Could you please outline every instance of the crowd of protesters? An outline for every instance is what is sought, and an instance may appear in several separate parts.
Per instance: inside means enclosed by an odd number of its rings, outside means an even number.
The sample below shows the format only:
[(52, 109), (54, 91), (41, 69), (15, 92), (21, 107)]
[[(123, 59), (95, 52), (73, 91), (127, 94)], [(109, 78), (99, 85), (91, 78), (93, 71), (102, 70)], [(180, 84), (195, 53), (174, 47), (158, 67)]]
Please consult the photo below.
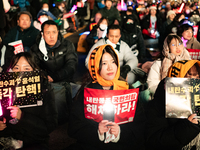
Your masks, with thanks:
[[(69, 125), (68, 130), (70, 137), (74, 138), (78, 141), (66, 148), (70, 150), (89, 149), (144, 149), (152, 150), (169, 149), (200, 149), (200, 122), (195, 118), (196, 114), (191, 114), (187, 119), (171, 119), (165, 118), (165, 90), (164, 86), (166, 77), (172, 77), (172, 67), (177, 67), (180, 73), (175, 76), (181, 78), (194, 78), (199, 79), (200, 75), (200, 60), (191, 60), (190, 48), (200, 50), (200, 3), (196, 2), (184, 1), (180, 3), (177, 1), (151, 1), (153, 2), (126, 0), (127, 1), (107, 0), (87, 0), (64, 1), (53, 3), (53, 6), (49, 1), (13, 0), (0, 0), (0, 47), (1, 51), (0, 60), (0, 72), (21, 72), (41, 70), (45, 73), (41, 76), (44, 78), (43, 103), (43, 105), (31, 108), (20, 108), (16, 106), (7, 107), (10, 111), (10, 115), (16, 122), (10, 123), (5, 117), (0, 123), (0, 148), (11, 149), (49, 149), (48, 145), (49, 135), (57, 126), (68, 122)], [(124, 124), (119, 124), (105, 120), (98, 122), (85, 118), (83, 101), (84, 97), (84, 88), (87, 87), (94, 89), (109, 90), (123, 90), (132, 89), (138, 81), (141, 83), (139, 96), (145, 89), (149, 92), (146, 99), (139, 98), (137, 106), (134, 121)], [(67, 40), (63, 36), (69, 32), (76, 32), (79, 28), (84, 26), (86, 31), (90, 31), (78, 42), (86, 43), (87, 47), (82, 47), (87, 54), (85, 61), (85, 66), (88, 70), (88, 73), (82, 81), (80, 85), (73, 83), (78, 89), (75, 90), (71, 87), (78, 63), (78, 46)], [(156, 42), (154, 49), (159, 54), (154, 57), (146, 47), (145, 42), (150, 41)], [(108, 133), (113, 135), (111, 140), (106, 139)], [(21, 44), (21, 50), (16, 49), (16, 44)], [(89, 14), (89, 21), (84, 19)], [(76, 96), (72, 96), (75, 92)]]

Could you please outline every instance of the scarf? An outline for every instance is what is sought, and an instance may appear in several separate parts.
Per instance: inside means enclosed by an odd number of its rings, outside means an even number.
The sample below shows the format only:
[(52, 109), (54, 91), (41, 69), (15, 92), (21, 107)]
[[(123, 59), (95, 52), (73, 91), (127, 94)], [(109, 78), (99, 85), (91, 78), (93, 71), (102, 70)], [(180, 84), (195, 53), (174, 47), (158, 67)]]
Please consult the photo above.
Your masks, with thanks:
[[(169, 47), (167, 43), (167, 37), (164, 42), (163, 49), (162, 53), (165, 57), (162, 62), (161, 68), (160, 73), (161, 71), (161, 79), (163, 79), (167, 76), (168, 70), (171, 66), (174, 63), (180, 60), (189, 60), (190, 58), (189, 52), (184, 48), (183, 49), (182, 53), (178, 56), (177, 56), (174, 54), (169, 52)], [(172, 35), (174, 34), (169, 34)]]
[(186, 74), (192, 66), (196, 63), (198, 63), (199, 67), (200, 65), (200, 61), (198, 60), (182, 60), (180, 61), (179, 61), (173, 64), (169, 69), (168, 74), (167, 76), (170, 77), (180, 77), (184, 78)]
[(112, 43), (106, 36), (105, 39), (106, 44), (109, 44), (110, 45), (119, 52), (120, 52), (121, 39), (120, 38), (117, 44)]
[[(183, 61), (179, 61), (175, 63), (169, 68), (168, 77), (180, 77), (184, 78), (186, 74), (192, 66), (196, 63), (198, 63), (199, 67), (200, 65), (200, 61), (198, 60), (181, 60)], [(196, 149), (199, 150), (200, 150), (200, 134), (198, 134), (191, 142), (183, 147), (182, 150), (189, 150), (194, 146), (196, 146)]]
[(98, 47), (93, 50), (91, 54), (88, 62), (88, 66), (90, 74), (94, 81), (92, 82), (94, 83), (98, 82), (101, 86), (113, 86), (113, 90), (122, 90), (130, 88), (127, 82), (118, 80), (120, 75), (120, 65), (118, 60), (118, 67), (116, 75), (113, 80), (111, 80), (109, 81), (102, 78), (99, 73), (99, 64), (102, 57), (103, 51), (106, 46), (110, 46), (114, 52), (115, 52), (111, 45), (106, 44)]

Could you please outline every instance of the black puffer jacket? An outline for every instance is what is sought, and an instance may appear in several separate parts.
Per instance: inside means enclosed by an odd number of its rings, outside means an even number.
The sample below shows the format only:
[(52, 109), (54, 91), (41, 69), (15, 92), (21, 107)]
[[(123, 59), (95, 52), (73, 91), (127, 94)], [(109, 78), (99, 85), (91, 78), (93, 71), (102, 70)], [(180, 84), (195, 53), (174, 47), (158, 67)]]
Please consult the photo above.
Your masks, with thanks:
[(36, 61), (40, 68), (47, 72), (48, 75), (52, 78), (54, 82), (58, 82), (65, 81), (69, 82), (71, 78), (72, 78), (76, 68), (77, 62), (78, 64), (78, 59), (73, 43), (63, 38), (61, 34), (58, 35), (58, 39), (60, 42), (60, 44), (55, 47), (55, 48), (47, 50), (49, 59), (46, 62), (44, 59), (44, 54), (40, 51), (39, 46), (41, 35), (37, 37), (36, 44), (31, 48), (31, 52), (34, 56)]
[(144, 41), (141, 30), (138, 26), (135, 25), (135, 26), (132, 31), (133, 32), (128, 32), (127, 30), (123, 29), (121, 35), (121, 39), (128, 44), (132, 51), (137, 49), (139, 51), (139, 55), (138, 56), (139, 62), (143, 62), (142, 63), (145, 61), (146, 55), (146, 49), (144, 43)]

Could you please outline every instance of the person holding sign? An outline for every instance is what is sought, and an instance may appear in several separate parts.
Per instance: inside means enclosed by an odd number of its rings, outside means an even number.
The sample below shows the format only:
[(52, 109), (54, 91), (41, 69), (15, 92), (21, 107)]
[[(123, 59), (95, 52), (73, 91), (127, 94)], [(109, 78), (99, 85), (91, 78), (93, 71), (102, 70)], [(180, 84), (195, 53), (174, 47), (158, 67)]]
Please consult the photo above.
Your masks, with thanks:
[(164, 42), (163, 49), (161, 54), (159, 58), (155, 61), (154, 62), (150, 69), (147, 79), (147, 82), (151, 93), (154, 94), (159, 83), (159, 82), (167, 76), (167, 73), (170, 66), (177, 61), (182, 60), (189, 60), (190, 58), (189, 52), (184, 48), (183, 43), (180, 37), (174, 34), (169, 34), (166, 38)]
[[(102, 118), (99, 122), (95, 122), (96, 120), (87, 119), (84, 113), (85, 107), (84, 108), (85, 94), (85, 89), (95, 90), (99, 89), (108, 93), (109, 94), (100, 96), (108, 96), (112, 91), (116, 91), (116, 94), (122, 90), (126, 90), (130, 88), (127, 82), (120, 78), (120, 68), (119, 61), (117, 55), (111, 45), (103, 45), (94, 49), (91, 54), (88, 62), (88, 66), (90, 75), (87, 76), (86, 80), (81, 87), (76, 96), (71, 110), (69, 124), (69, 128), (68, 132), (71, 137), (77, 139), (77, 143), (71, 146), (67, 149), (77, 149), (98, 150), (96, 149), (103, 150), (112, 149), (119, 150), (124, 149), (128, 150), (133, 148), (138, 149), (144, 149), (143, 131), (144, 123), (145, 119), (143, 111), (138, 103), (135, 113), (134, 120), (128, 122), (124, 124), (118, 124), (113, 121), (109, 121), (105, 119), (104, 114), (106, 109), (103, 109), (103, 121)], [(115, 111), (116, 106), (112, 112), (115, 116), (118, 113)], [(117, 110), (122, 110), (122, 108)], [(96, 109), (91, 109), (94, 111)]]
[[(43, 96), (43, 101), (41, 106), (37, 106), (33, 107), (29, 106), (23, 107), (19, 106), (15, 106), (9, 105), (6, 110), (10, 110), (10, 118), (6, 115), (6, 119), (3, 112), (3, 121), (0, 121), (0, 148), (4, 147), (5, 148), (9, 148), (13, 147), (14, 149), (21, 148), (33, 149), (42, 150), (48, 149), (48, 143), (49, 133), (53, 131), (57, 125), (57, 115), (55, 107), (55, 102), (53, 93), (51, 88), (49, 85), (47, 77), (43, 77), (40, 81), (42, 84), (41, 89)], [(14, 56), (11, 63), (10, 67), (13, 72), (29, 72), (39, 70), (33, 59), (30, 53), (24, 52), (26, 53), (20, 53)], [(28, 94), (28, 85), (23, 84), (26, 90)], [(17, 93), (15, 96), (15, 100), (18, 98)], [(8, 142), (13, 143), (7, 146)], [(20, 81), (23, 82), (24, 80)], [(28, 101), (28, 99), (25, 100)], [(3, 102), (3, 100), (0, 101)], [(35, 81), (30, 81), (33, 82)]]
[[(165, 118), (166, 103), (165, 84), (165, 78), (159, 84), (154, 96), (154, 100), (150, 101), (147, 107), (146, 116), (147, 114), (146, 133), (146, 148), (149, 150), (161, 150), (159, 149), (166, 150), (181, 150), (200, 149), (200, 125), (196, 117), (196, 114), (192, 114), (185, 119), (183, 118)], [(200, 75), (200, 61), (196, 60), (183, 60), (175, 63), (170, 67), (168, 73), (167, 77), (188, 78), (192, 78), (199, 79)], [(176, 99), (173, 100), (176, 101)]]

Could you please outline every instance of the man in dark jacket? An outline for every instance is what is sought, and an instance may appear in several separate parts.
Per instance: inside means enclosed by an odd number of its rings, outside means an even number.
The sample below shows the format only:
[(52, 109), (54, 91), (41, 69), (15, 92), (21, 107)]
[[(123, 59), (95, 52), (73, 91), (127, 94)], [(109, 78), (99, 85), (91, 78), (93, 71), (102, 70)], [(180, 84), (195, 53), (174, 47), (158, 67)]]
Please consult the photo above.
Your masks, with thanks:
[(12, 42), (20, 40), (22, 40), (22, 44), (23, 44), (24, 51), (29, 51), (31, 46), (35, 44), (37, 35), (39, 34), (39, 29), (38, 31), (35, 27), (31, 26), (31, 23), (32, 17), (30, 13), (26, 11), (25, 11), (18, 13), (18, 17), (17, 21), (18, 25), (10, 30), (5, 36), (3, 40), (3, 44), (7, 45)]
[[(56, 103), (58, 111), (58, 120), (60, 124), (62, 122), (60, 121), (65, 121), (67, 113), (66, 111), (67, 103), (69, 102), (68, 106), (70, 105), (71, 101), (71, 87), (69, 83), (72, 78), (74, 73), (75, 73), (76, 66), (78, 62), (77, 56), (73, 43), (67, 40), (65, 40), (59, 32), (57, 24), (53, 21), (52, 20), (48, 20), (42, 24), (42, 32), (40, 37), (36, 40), (36, 44), (31, 48), (31, 52), (35, 57), (40, 68), (47, 72), (49, 82), (51, 82), (54, 87), (54, 92), (56, 99)], [(60, 93), (64, 89), (65, 93), (63, 98), (61, 93)]]
[(146, 49), (144, 43), (144, 41), (140, 27), (136, 25), (132, 16), (130, 15), (126, 17), (126, 20), (124, 20), (122, 27), (121, 39), (128, 44), (132, 51), (136, 52), (137, 51), (139, 52), (139, 56), (138, 54), (137, 56), (139, 60), (139, 62), (143, 63), (145, 62), (146, 54)]
[(109, 25), (114, 24), (119, 24), (121, 20), (121, 18), (119, 14), (119, 12), (116, 8), (112, 6), (112, 0), (106, 0), (105, 5), (107, 7), (102, 8), (100, 11), (100, 12), (104, 18), (105, 17), (108, 18), (109, 22)]

